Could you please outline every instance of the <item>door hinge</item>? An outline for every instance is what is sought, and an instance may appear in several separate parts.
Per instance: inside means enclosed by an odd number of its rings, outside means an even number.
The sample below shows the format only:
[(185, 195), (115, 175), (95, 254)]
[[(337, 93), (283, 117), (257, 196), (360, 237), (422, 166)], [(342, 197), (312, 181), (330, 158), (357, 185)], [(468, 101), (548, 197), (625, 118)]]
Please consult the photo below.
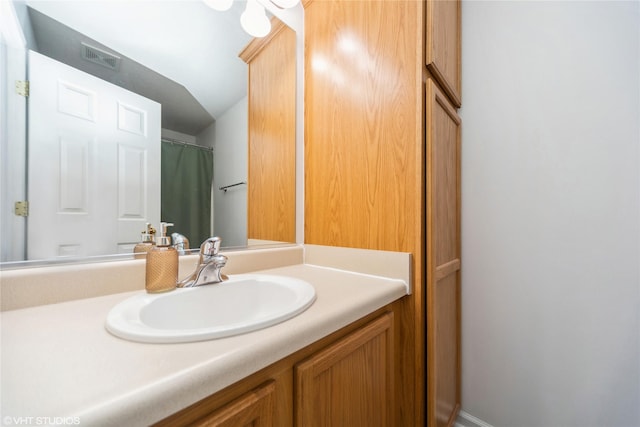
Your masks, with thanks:
[(27, 97), (29, 96), (29, 81), (25, 81), (17, 80), (15, 85), (15, 89), (17, 94), (22, 96)]
[(14, 207), (14, 212), (16, 216), (18, 216), (27, 217), (29, 213), (29, 202), (27, 201), (16, 201)]

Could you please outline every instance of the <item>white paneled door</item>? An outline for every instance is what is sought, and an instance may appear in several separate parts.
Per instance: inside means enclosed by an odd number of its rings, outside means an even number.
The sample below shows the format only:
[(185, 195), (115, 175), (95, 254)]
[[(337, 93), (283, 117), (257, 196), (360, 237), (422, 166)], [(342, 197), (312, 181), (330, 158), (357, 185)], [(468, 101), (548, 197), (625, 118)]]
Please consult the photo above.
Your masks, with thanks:
[(88, 256), (128, 252), (138, 240), (146, 222), (158, 224), (160, 217), (160, 104), (35, 52), (29, 52), (29, 80), (28, 195), (29, 205), (27, 249), (29, 259), (38, 259), (71, 256)]

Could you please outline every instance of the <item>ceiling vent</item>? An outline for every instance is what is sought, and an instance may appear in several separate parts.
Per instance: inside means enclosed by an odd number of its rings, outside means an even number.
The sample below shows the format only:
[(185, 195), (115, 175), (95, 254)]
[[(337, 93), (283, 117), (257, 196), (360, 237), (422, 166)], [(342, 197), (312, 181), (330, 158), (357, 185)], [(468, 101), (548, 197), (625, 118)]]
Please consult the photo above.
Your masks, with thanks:
[(81, 55), (83, 59), (103, 66), (110, 69), (115, 70), (119, 68), (121, 58), (115, 55), (90, 45), (81, 42), (82, 48)]

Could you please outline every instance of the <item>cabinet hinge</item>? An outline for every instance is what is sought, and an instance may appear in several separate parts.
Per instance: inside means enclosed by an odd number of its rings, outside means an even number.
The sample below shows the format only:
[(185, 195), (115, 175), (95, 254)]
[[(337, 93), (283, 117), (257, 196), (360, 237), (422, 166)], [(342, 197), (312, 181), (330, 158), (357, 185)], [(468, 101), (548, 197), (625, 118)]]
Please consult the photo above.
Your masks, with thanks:
[(29, 81), (25, 81), (17, 80), (15, 85), (15, 89), (17, 94), (22, 96), (27, 97), (29, 96)]
[(14, 207), (14, 212), (16, 216), (18, 216), (27, 217), (29, 213), (29, 205), (28, 201), (16, 201)]

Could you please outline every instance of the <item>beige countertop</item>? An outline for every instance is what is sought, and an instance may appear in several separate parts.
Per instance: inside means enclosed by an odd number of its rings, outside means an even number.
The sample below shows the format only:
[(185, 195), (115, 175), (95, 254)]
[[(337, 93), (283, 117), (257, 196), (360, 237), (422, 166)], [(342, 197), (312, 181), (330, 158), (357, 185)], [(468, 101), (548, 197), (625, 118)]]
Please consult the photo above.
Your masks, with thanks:
[(146, 344), (127, 341), (111, 335), (104, 327), (105, 318), (110, 309), (123, 300), (142, 291), (128, 292), (2, 312), (1, 317), (1, 414), (4, 425), (16, 425), (19, 417), (33, 417), (32, 425), (36, 424), (35, 417), (78, 417), (66, 420), (67, 424), (128, 426), (145, 425), (158, 421), (324, 337), (406, 294), (406, 283), (402, 280), (304, 264), (298, 264), (259, 271), (307, 280), (316, 288), (317, 298), (311, 307), (292, 319), (264, 329), (232, 337), (200, 342), (176, 344)]

